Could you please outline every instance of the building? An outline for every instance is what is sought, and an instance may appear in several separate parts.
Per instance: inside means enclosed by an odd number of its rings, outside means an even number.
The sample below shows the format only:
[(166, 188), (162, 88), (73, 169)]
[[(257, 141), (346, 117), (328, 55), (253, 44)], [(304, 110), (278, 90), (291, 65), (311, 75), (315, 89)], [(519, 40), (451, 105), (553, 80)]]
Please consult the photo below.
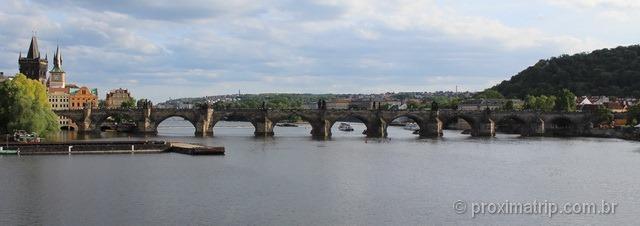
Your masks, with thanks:
[(525, 103), (521, 100), (517, 99), (473, 99), (464, 101), (458, 105), (458, 110), (484, 110), (488, 108), (491, 110), (495, 110), (503, 108), (508, 101), (512, 101), (514, 106), (521, 106)]
[[(70, 89), (66, 85), (65, 71), (62, 68), (62, 56), (58, 46), (54, 55), (54, 66), (50, 73), (49, 78), (47, 82), (47, 93), (49, 102), (53, 110), (66, 110), (70, 108)], [(77, 128), (77, 125), (69, 119), (63, 116), (59, 116), (59, 120), (60, 127), (64, 129), (71, 130)]]
[(57, 45), (56, 51), (54, 55), (54, 66), (52, 70), (50, 72), (50, 76), (48, 82), (50, 88), (65, 88), (66, 84), (66, 77), (65, 79), (66, 74), (62, 68), (62, 56), (58, 46)]
[[(49, 102), (51, 106), (52, 110), (65, 110), (70, 109), (70, 97), (69, 88), (63, 88), (49, 88), (47, 93)], [(60, 115), (58, 121), (61, 128), (69, 130), (74, 130), (78, 127), (74, 122), (67, 118)]]
[(622, 113), (627, 112), (628, 108), (628, 107), (626, 104), (618, 102), (608, 102), (604, 104), (605, 107), (610, 110), (614, 113)]
[(593, 104), (589, 99), (587, 96), (583, 96), (581, 97), (577, 97), (576, 102), (578, 106), (586, 105), (590, 105)]
[(70, 99), (69, 97), (70, 104), (69, 108), (72, 109), (80, 109), (84, 108), (85, 104), (90, 103), (93, 109), (98, 107), (98, 103), (97, 99), (98, 96), (97, 89), (90, 89), (86, 87), (82, 87), (78, 89), (70, 89)]
[(113, 90), (106, 94), (105, 105), (106, 108), (118, 108), (122, 106), (122, 103), (129, 101), (133, 99), (127, 89), (126, 89), (118, 88), (120, 89)]
[(326, 102), (326, 108), (329, 109), (349, 109), (349, 106), (351, 102), (351, 100), (347, 99), (338, 99), (328, 102)]
[(6, 80), (10, 80), (10, 78), (9, 77), (5, 77), (4, 74), (4, 72), (0, 72), (0, 82), (2, 82)]
[(44, 84), (46, 81), (48, 66), (48, 61), (46, 55), (43, 60), (40, 54), (36, 37), (34, 35), (31, 40), (30, 46), (26, 57), (22, 57), (22, 53), (20, 53), (18, 61), (19, 65), (19, 69), (20, 73), (25, 74), (27, 78), (37, 80)]

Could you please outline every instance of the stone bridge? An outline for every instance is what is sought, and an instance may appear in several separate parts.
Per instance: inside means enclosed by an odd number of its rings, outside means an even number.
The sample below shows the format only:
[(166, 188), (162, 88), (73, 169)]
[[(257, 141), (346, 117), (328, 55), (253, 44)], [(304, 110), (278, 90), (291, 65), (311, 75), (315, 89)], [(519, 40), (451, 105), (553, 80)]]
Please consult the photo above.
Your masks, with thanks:
[(467, 122), (470, 126), (470, 135), (475, 136), (495, 136), (497, 124), (510, 124), (519, 128), (519, 133), (524, 136), (555, 135), (575, 136), (580, 135), (592, 128), (595, 117), (589, 113), (514, 111), (510, 112), (441, 110), (437, 111), (419, 110), (364, 110), (296, 109), (286, 110), (264, 109), (238, 109), (216, 110), (211, 108), (189, 109), (164, 109), (154, 108), (150, 104), (134, 109), (98, 109), (88, 106), (83, 109), (54, 111), (57, 115), (69, 118), (77, 124), (79, 132), (100, 132), (101, 126), (109, 116), (126, 115), (136, 123), (136, 132), (155, 134), (160, 123), (170, 117), (180, 117), (190, 122), (195, 128), (196, 136), (213, 136), (213, 129), (217, 122), (231, 118), (244, 120), (250, 122), (255, 128), (254, 135), (259, 136), (270, 136), (274, 135), (273, 129), (276, 123), (297, 115), (312, 126), (311, 135), (316, 138), (331, 138), (331, 127), (338, 121), (346, 119), (358, 119), (366, 125), (366, 137), (387, 137), (387, 124), (400, 117), (408, 117), (418, 124), (420, 137), (439, 137), (443, 135), (442, 130), (447, 123), (461, 119)]

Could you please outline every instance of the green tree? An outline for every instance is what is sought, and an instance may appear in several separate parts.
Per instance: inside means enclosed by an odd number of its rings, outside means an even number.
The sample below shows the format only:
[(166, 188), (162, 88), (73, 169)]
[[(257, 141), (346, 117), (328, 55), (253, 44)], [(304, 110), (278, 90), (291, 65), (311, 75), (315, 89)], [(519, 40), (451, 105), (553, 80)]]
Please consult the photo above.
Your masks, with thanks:
[(609, 124), (613, 121), (614, 117), (614, 115), (611, 110), (610, 110), (603, 106), (599, 106), (595, 112), (595, 114), (597, 118), (597, 122), (600, 124)]
[(479, 99), (504, 99), (504, 96), (499, 92), (493, 89), (488, 89), (475, 95), (474, 98)]
[(9, 133), (15, 130), (24, 130), (37, 133), (43, 135), (47, 135), (59, 131), (58, 117), (53, 112), (47, 98), (46, 88), (43, 84), (35, 80), (28, 79), (24, 74), (17, 74), (13, 80), (8, 80), (0, 83), (0, 113), (0, 130), (4, 133)]
[(546, 111), (552, 111), (555, 106), (556, 98), (556, 97), (552, 95), (550, 96), (541, 95), (538, 99), (539, 106), (539, 110)]
[(548, 96), (542, 95), (538, 97), (532, 96), (533, 95), (528, 95), (525, 99), (525, 109), (535, 110), (542, 111), (549, 111), (553, 110), (554, 106), (555, 106), (556, 98), (555, 96)]
[(128, 109), (135, 108), (136, 106), (136, 102), (134, 98), (130, 98), (129, 100), (122, 102), (120, 107), (123, 108)]
[(514, 102), (512, 100), (508, 100), (504, 105), (502, 108), (502, 109), (507, 111), (511, 111), (515, 110)]
[(564, 90), (560, 91), (557, 99), (555, 109), (561, 111), (570, 112), (574, 112), (576, 109), (576, 100), (575, 102), (576, 97), (571, 91), (567, 89), (562, 89)]
[(599, 95), (629, 97), (640, 97), (640, 44), (631, 46), (597, 50), (590, 53), (581, 53), (573, 55), (564, 55), (538, 61), (535, 65), (529, 67), (509, 79), (491, 88), (508, 97), (518, 97), (522, 98), (528, 95), (556, 95), (565, 87), (578, 96), (589, 95)]
[(639, 105), (635, 105), (629, 108), (627, 114), (627, 124), (633, 126), (637, 125), (640, 120), (640, 103)]

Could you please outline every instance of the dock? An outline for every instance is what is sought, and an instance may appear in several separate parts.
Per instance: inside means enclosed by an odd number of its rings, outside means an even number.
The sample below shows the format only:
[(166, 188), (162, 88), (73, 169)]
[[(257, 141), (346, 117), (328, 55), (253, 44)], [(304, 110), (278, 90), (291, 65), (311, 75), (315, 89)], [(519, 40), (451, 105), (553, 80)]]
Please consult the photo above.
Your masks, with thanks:
[(171, 143), (170, 146), (167, 151), (177, 153), (191, 155), (224, 155), (225, 153), (225, 148), (223, 147), (211, 147), (194, 144), (184, 143)]
[[(172, 152), (176, 153), (192, 155), (224, 155), (225, 151), (224, 147), (209, 147), (195, 144), (179, 143), (171, 143), (164, 141), (159, 141), (81, 141), (59, 142), (27, 143), (8, 143), (8, 146), (3, 146), (3, 150), (16, 150), (15, 155), (64, 155), (87, 154), (144, 154)], [(14, 153), (6, 152), (5, 155)]]

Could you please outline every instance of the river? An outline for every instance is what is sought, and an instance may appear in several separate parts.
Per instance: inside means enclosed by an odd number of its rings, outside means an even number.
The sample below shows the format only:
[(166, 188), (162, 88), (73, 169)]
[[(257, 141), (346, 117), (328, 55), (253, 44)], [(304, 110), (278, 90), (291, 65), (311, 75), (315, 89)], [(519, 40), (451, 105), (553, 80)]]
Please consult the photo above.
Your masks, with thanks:
[[(388, 139), (367, 139), (360, 133), (364, 128), (363, 124), (352, 123), (356, 132), (340, 132), (335, 125), (332, 140), (318, 141), (310, 139), (310, 126), (276, 128), (273, 138), (254, 138), (251, 124), (240, 122), (220, 122), (215, 129), (216, 137), (193, 138), (194, 127), (182, 120), (169, 120), (161, 125), (158, 137), (136, 137), (104, 135), (92, 139), (116, 140), (137, 139), (160, 139), (226, 147), (226, 156), (189, 156), (177, 154), (152, 154), (33, 156), (0, 156), (0, 225), (425, 225), (498, 224), (506, 225), (553, 224), (557, 225), (610, 224), (632, 225), (638, 223), (640, 206), (640, 143), (614, 139), (580, 138), (521, 138), (517, 136), (500, 134), (493, 138), (472, 138), (457, 131), (446, 131), (442, 139), (418, 139), (409, 131), (390, 126)], [(545, 202), (568, 203), (599, 202), (603, 201), (617, 203), (614, 214), (557, 214), (550, 217), (543, 214), (485, 214), (472, 217), (472, 205), (484, 202)], [(456, 212), (453, 204), (459, 200), (466, 203), (468, 210), (461, 214)], [(72, 139), (74, 135), (65, 134), (61, 139)]]

